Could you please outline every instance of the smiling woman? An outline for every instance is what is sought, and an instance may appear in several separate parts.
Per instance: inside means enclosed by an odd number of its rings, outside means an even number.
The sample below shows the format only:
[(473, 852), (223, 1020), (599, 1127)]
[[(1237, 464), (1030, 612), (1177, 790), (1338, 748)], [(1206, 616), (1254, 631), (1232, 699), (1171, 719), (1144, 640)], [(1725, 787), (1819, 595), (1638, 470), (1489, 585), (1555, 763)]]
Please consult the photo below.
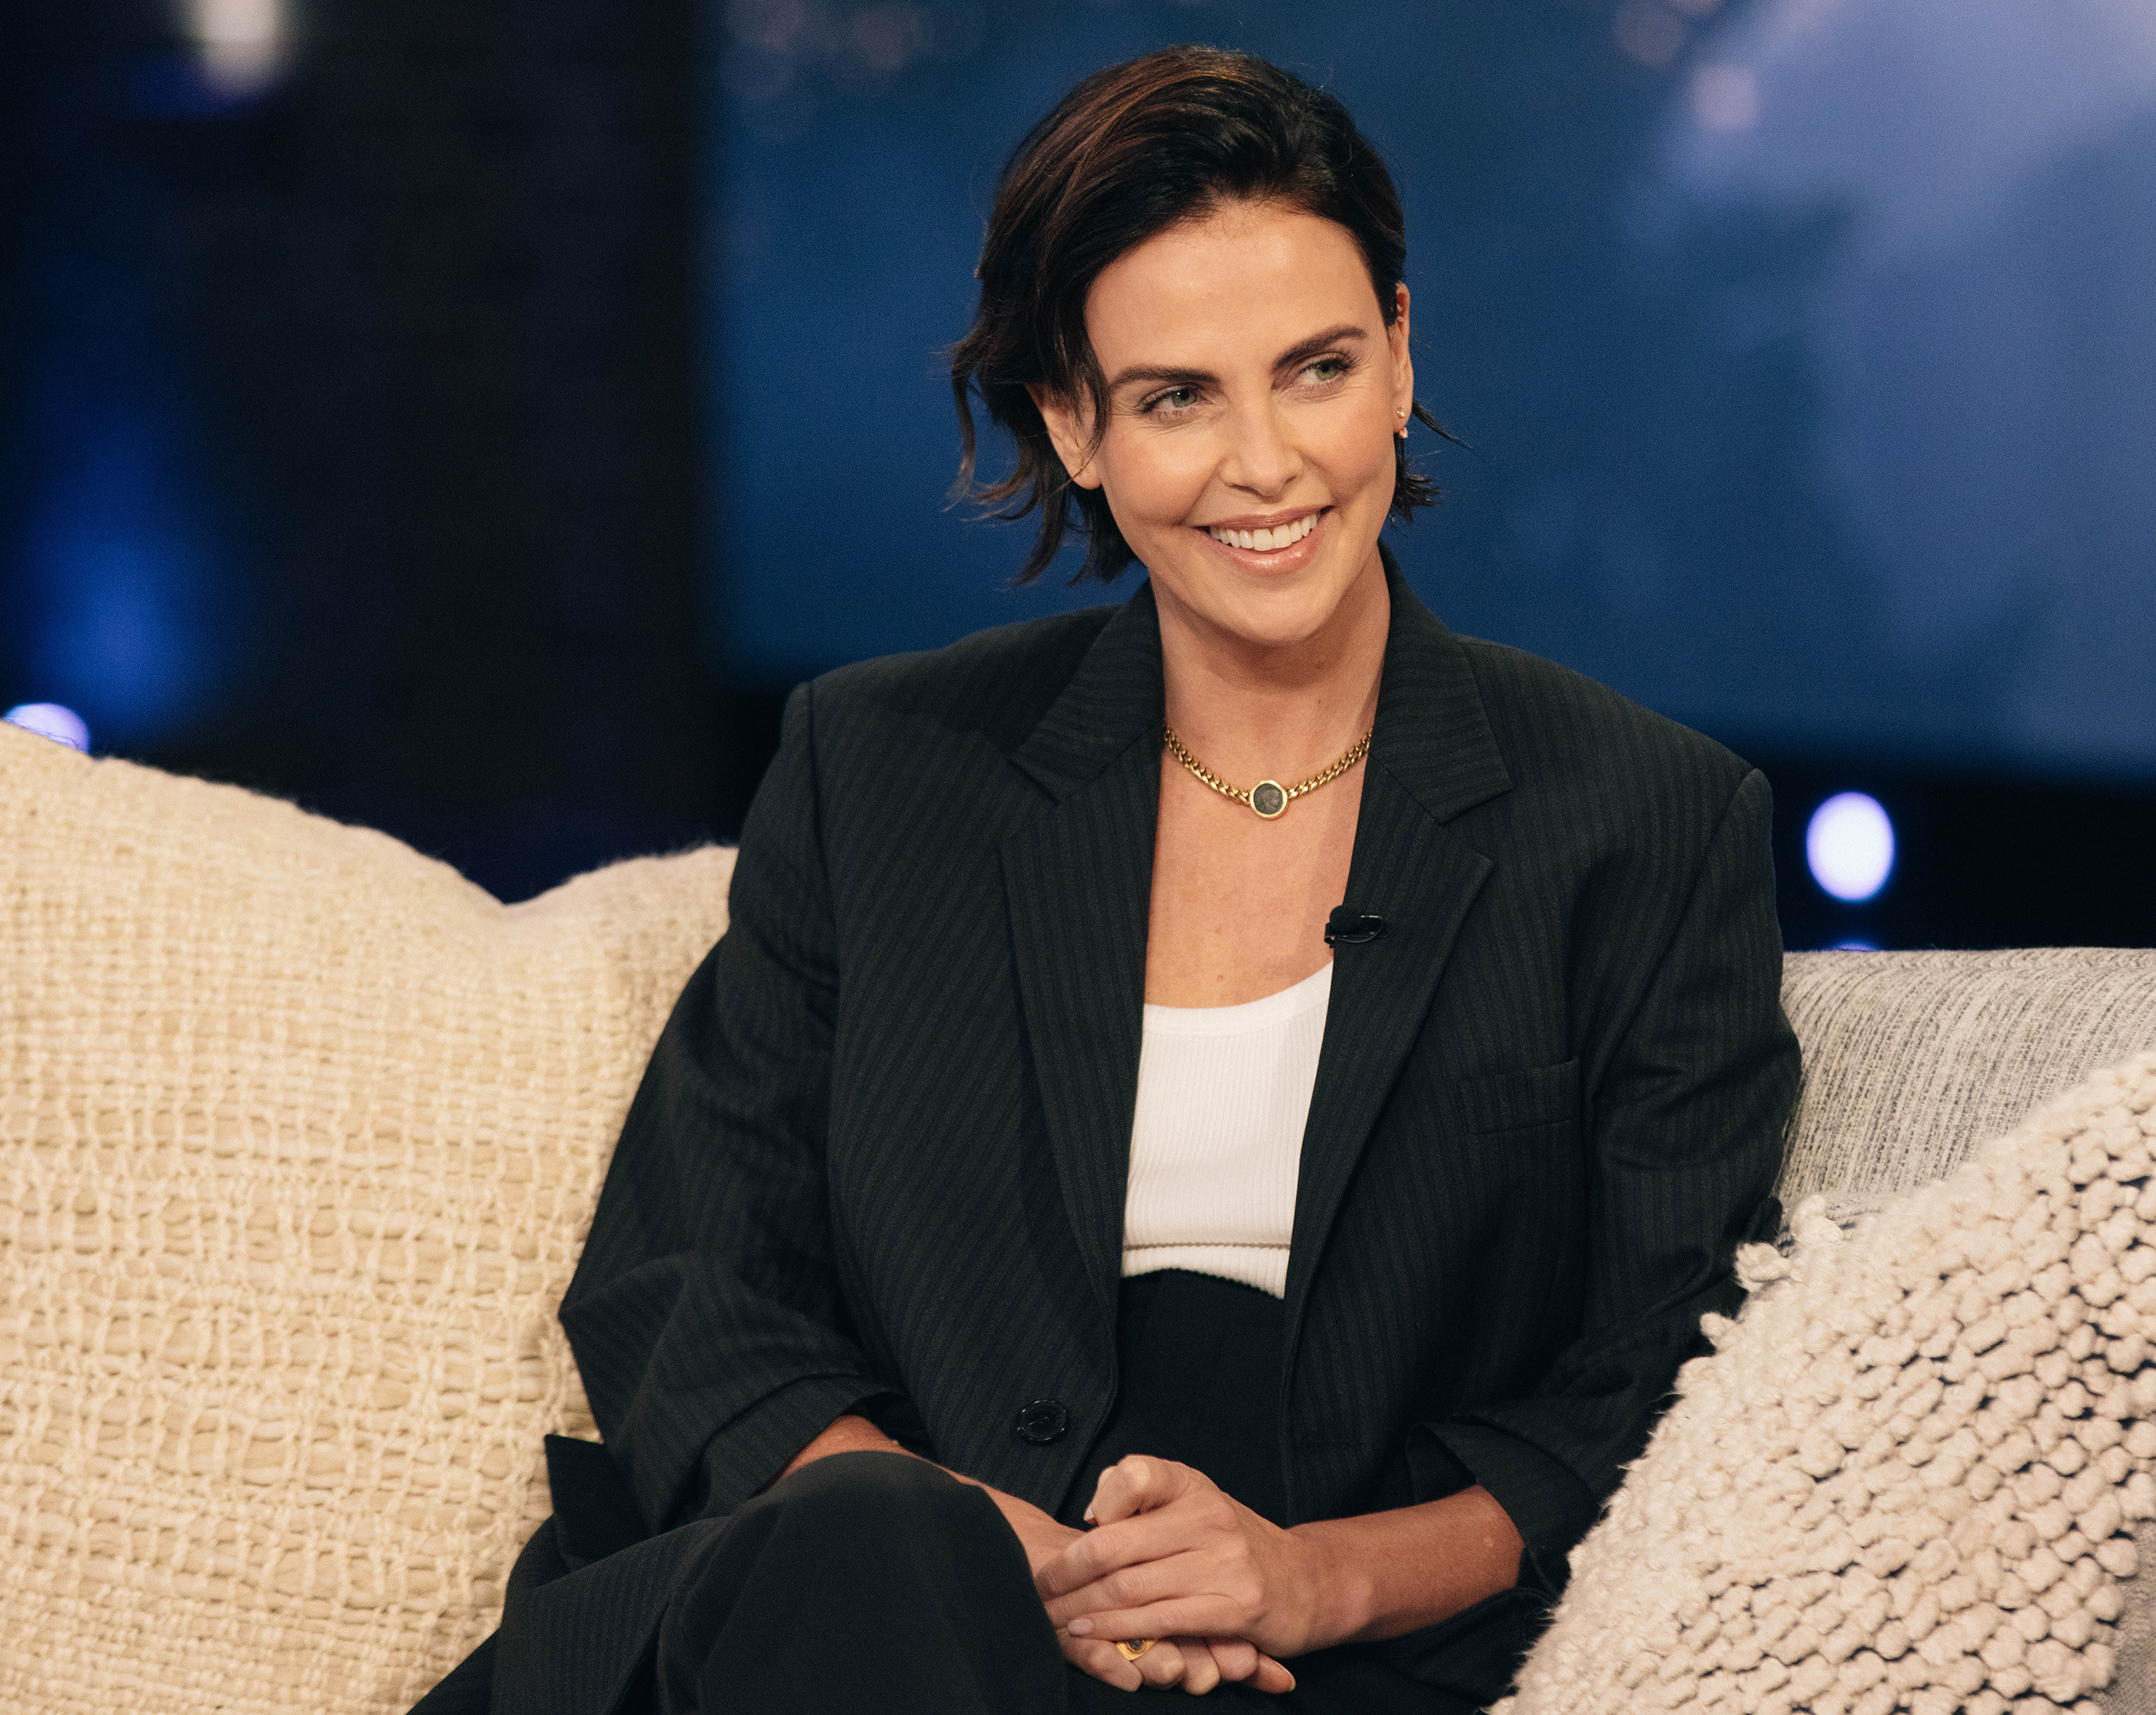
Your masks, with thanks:
[(1395, 509), (1396, 441), (1413, 400), (1406, 287), (1377, 294), (1347, 233), (1332, 221), (1269, 202), (1241, 200), (1169, 228), (1118, 259), (1096, 278), (1088, 298), (1088, 330), (1097, 358), (1109, 371), (1103, 412), (1086, 391), (1068, 397), (1037, 381), (1027, 388), (1075, 491), (1101, 495), (1127, 553), (1144, 562), (1162, 593), (1224, 624), (1223, 602), (1236, 606), (1239, 632), (1276, 632), (1283, 643), (1298, 641), (1363, 571), (1383, 518)]
[[(1044, 401), (1081, 402), (1090, 452), (1119, 404), (1174, 417), (1221, 381), (1203, 364), (1165, 359), (1177, 338), (1141, 306), (1136, 331), (1148, 351), (1125, 366), (1100, 354), (1114, 310), (1095, 295), (1101, 274), (1124, 267), (1146, 242), (1221, 215), (1300, 217), (1322, 228), (1315, 242), (1328, 262), (1344, 249), (1358, 261), (1363, 286), (1331, 298), (1350, 310), (1339, 324), (1304, 323), (1288, 346), (1267, 352), (1270, 382), (1322, 368), (1337, 379), (1387, 356), (1401, 397), (1386, 400), (1398, 434), (1389, 511), (1404, 523), (1437, 494), (1406, 462), (1407, 415), (1439, 427), (1414, 401), (1407, 347), (1404, 223), (1398, 195), (1380, 158), (1337, 102), (1249, 55), (1174, 49), (1086, 79), (1022, 141), (1006, 169), (978, 269), (983, 295), (973, 329), (952, 351), (952, 375), (963, 445), (959, 491), (993, 506), (1022, 496), (1016, 516), (1039, 508), (1041, 529), (1019, 581), (1040, 575), (1075, 522), (1090, 540), (1081, 578), (1112, 579), (1134, 555), (1099, 481), (1068, 480), (1088, 460), (1055, 438)], [(1301, 259), (1293, 234), (1255, 246), (1213, 245), (1214, 276), (1177, 282), (1216, 335), (1261, 302), (1281, 280), (1255, 278), (1252, 264), (1294, 266)], [(1001, 481), (973, 489), (976, 436), (968, 397), (976, 393), (1017, 444), (1017, 468)], [(1329, 294), (1297, 294), (1306, 312)]]
[(1499, 1696), (1565, 1575), (1566, 1557), (1644, 1441), (1705, 1313), (1735, 1308), (1731, 1252), (1765, 1222), (1797, 1062), (1779, 998), (1764, 781), (1727, 752), (1543, 661), (1450, 634), (1411, 594), (1378, 538), (1434, 496), (1404, 461), (1414, 397), (1404, 233), (1390, 177), (1337, 100), (1248, 55), (1178, 48), (1087, 79), (1025, 139), (1000, 181), (981, 263), (979, 312), (952, 361), (969, 480), (974, 397), (1017, 442), (1018, 468), (983, 496), (1041, 513), (1029, 577), (1079, 529), (1091, 578), (1145, 569), (1128, 602), (838, 671), (800, 689), (743, 833), (726, 934), (688, 987), (651, 1060), (562, 1313), (606, 1446), (551, 1446), (555, 1514), (518, 1562), (501, 1633), (428, 1700), (442, 1710), (857, 1710), (963, 1715), (1105, 1709), (1144, 1686), (1306, 1715), (1460, 1715)]

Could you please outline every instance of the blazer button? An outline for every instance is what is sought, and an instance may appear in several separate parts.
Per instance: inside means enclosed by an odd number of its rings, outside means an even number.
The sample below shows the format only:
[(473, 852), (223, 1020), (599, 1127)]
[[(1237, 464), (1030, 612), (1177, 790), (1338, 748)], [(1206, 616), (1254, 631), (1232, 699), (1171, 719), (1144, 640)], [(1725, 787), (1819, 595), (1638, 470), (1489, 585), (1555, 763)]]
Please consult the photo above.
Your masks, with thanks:
[(1067, 1433), (1070, 1412), (1062, 1402), (1051, 1399), (1038, 1399), (1022, 1406), (1016, 1415), (1014, 1431), (1018, 1439), (1036, 1446), (1046, 1446), (1059, 1441)]

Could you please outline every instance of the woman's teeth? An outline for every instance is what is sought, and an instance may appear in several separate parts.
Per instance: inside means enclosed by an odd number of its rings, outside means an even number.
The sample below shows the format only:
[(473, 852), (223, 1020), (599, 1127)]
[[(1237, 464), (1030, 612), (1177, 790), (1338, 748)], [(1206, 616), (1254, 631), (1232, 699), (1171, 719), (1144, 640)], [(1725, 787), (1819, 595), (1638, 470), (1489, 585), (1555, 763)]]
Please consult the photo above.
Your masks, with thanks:
[(1314, 512), (1271, 530), (1240, 530), (1209, 527), (1207, 534), (1224, 545), (1255, 551), (1275, 551), (1291, 545), (1306, 537), (1316, 526), (1320, 514)]

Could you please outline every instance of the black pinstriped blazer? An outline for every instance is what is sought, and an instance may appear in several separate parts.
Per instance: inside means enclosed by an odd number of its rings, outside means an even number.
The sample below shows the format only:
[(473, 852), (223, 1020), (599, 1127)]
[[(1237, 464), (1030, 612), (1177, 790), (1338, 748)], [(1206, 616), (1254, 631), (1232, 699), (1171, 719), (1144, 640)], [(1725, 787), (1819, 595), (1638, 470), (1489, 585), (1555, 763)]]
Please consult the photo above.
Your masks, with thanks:
[[(867, 1400), (904, 1398), (941, 1462), (1055, 1511), (1114, 1399), (1121, 1226), (1138, 1060), (1163, 695), (1157, 611), (1145, 586), (1125, 605), (989, 632), (942, 650), (842, 668), (798, 689), (743, 833), (727, 933), (687, 986), (633, 1107), (562, 1318), (607, 1444), (650, 1530), (748, 1497), (835, 1416)], [(1705, 1311), (1733, 1308), (1729, 1256), (1768, 1204), (1799, 1057), (1780, 1008), (1765, 781), (1722, 748), (1541, 658), (1449, 633), (1387, 562), (1393, 617), (1345, 903), (1384, 918), (1381, 939), (1340, 948), (1301, 1165), (1286, 1291), (1281, 1457), (1291, 1514), (1316, 1519), (1430, 1497), (1479, 1480), (1510, 1512), (1547, 1582), (1643, 1443)]]

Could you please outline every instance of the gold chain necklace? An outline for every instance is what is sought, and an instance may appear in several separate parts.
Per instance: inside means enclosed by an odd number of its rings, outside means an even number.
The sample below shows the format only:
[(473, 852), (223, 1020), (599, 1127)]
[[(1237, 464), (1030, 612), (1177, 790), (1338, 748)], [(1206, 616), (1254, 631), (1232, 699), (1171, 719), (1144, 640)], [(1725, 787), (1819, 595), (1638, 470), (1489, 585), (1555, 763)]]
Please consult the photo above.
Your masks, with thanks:
[(1321, 772), (1291, 787), (1271, 780), (1262, 781), (1247, 790), (1229, 786), (1209, 770), (1185, 747), (1169, 726), (1163, 723), (1165, 745), (1187, 770), (1204, 785), (1229, 799), (1247, 805), (1260, 817), (1269, 820), (1281, 817), (1291, 801), (1329, 784), (1361, 761), (1369, 748), (1374, 729), (1368, 732), (1344, 754)]

